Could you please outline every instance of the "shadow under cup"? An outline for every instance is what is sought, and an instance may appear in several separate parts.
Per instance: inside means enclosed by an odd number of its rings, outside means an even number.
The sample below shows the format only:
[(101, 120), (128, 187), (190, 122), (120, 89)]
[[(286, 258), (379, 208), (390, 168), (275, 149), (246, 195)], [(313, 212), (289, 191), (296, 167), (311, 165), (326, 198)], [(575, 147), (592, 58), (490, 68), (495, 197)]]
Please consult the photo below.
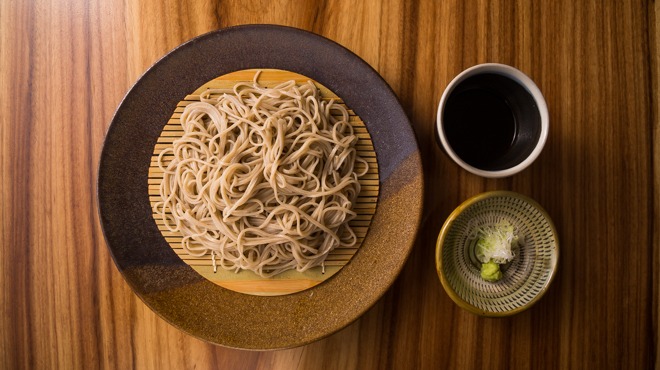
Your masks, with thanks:
[[(441, 148), (460, 165), (469, 171), (482, 176), (491, 177), (502, 177), (512, 175), (527, 167), (539, 154), (547, 137), (548, 120), (547, 107), (538, 87), (524, 74), (513, 67), (497, 64), (487, 64), (474, 67), (463, 72), (452, 81), (443, 95), (438, 112), (438, 121), (436, 125), (436, 138)], [(515, 73), (527, 80), (523, 82), (516, 78)], [(535, 90), (534, 95), (528, 88)]]

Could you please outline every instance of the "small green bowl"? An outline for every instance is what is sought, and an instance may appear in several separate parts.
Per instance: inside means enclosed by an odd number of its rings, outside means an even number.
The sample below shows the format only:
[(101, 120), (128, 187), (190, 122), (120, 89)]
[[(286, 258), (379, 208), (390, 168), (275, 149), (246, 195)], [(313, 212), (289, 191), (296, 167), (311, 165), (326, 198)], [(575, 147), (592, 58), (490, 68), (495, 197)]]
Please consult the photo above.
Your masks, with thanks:
[[(490, 317), (501, 317), (513, 315), (528, 309), (542, 297), (556, 274), (559, 251), (556, 228), (546, 211), (535, 201), (519, 193), (508, 191), (493, 191), (480, 194), (469, 199), (460, 205), (446, 220), (438, 237), (436, 249), (436, 268), (442, 285), (452, 300), (465, 310), (478, 315)], [(493, 225), (505, 220), (512, 224), (524, 238), (524, 242), (516, 252), (513, 261), (501, 266), (503, 278), (494, 283), (482, 279), (480, 273), (480, 263), (475, 256), (475, 240), (468, 237), (474, 227)]]

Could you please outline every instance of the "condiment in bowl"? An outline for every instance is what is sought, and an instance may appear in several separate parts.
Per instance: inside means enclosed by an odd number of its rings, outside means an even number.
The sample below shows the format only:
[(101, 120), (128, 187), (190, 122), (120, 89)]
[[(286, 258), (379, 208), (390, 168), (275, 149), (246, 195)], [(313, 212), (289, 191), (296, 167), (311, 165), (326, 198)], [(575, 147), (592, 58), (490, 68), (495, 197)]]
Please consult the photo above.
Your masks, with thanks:
[[(443, 287), (454, 302), (467, 311), (481, 316), (496, 317), (513, 315), (530, 307), (540, 299), (548, 288), (556, 273), (559, 250), (556, 229), (549, 215), (538, 203), (526, 196), (510, 191), (493, 191), (480, 194), (467, 200), (454, 211), (445, 222), (439, 235), (436, 247), (436, 268)], [(504, 262), (499, 265), (501, 276), (496, 279), (488, 279), (495, 273), (490, 269), (484, 277), (484, 261), (478, 246), (480, 237), (475, 229), (503, 227), (509, 224), (512, 232), (520, 241), (519, 245), (512, 250), (513, 258), (494, 258), (488, 262)]]

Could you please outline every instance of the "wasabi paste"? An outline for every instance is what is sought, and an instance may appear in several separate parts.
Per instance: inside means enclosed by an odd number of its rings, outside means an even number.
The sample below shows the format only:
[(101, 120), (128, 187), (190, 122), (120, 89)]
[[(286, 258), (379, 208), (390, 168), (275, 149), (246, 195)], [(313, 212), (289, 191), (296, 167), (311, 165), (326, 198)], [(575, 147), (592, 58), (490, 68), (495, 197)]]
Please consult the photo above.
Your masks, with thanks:
[(492, 282), (495, 282), (502, 278), (502, 273), (499, 266), (500, 265), (492, 261), (482, 264), (481, 273), (481, 277), (485, 280)]

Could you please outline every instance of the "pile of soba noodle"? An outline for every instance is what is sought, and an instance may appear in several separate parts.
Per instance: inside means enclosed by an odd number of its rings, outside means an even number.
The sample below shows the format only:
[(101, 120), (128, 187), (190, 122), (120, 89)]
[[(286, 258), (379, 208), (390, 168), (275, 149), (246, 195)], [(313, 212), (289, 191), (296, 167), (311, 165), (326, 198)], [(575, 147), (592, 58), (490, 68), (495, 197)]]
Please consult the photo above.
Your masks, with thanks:
[[(270, 89), (257, 84), (258, 71), (252, 84), (239, 82), (231, 89), (210, 89), (201, 94), (201, 101), (187, 105), (181, 116), (181, 124), (185, 133), (173, 142), (173, 148), (164, 150), (159, 155), (158, 163), (164, 174), (160, 189), (162, 200), (154, 206), (154, 211), (161, 215), (168, 230), (183, 234), (182, 247), (192, 256), (212, 255), (214, 272), (217, 265), (229, 270), (251, 270), (263, 277), (269, 277), (293, 268), (301, 272), (324, 263), (329, 252), (338, 247), (352, 247), (358, 239), (347, 222), (357, 215), (352, 210), (361, 189), (357, 178), (368, 171), (367, 162), (358, 156), (354, 147), (358, 139), (348, 121), (348, 114), (345, 107), (321, 100), (318, 90), (311, 81), (299, 87), (292, 80)], [(356, 161), (364, 163), (364, 171), (358, 174), (353, 167)], [(174, 159), (169, 164), (165, 157), (173, 155)]]

